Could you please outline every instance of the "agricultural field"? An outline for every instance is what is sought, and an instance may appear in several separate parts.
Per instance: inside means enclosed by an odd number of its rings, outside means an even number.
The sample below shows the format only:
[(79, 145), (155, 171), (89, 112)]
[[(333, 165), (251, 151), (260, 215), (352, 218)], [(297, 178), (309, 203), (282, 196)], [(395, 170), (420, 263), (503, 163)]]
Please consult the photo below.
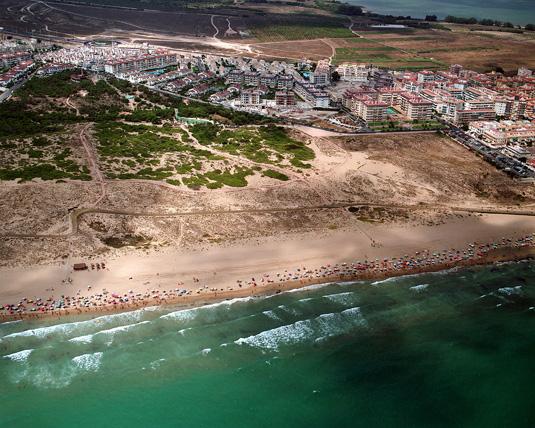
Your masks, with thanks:
[[(465, 26), (448, 24), (447, 29), (410, 29), (403, 31), (358, 31), (359, 37), (348, 32), (343, 36), (345, 28), (335, 30), (336, 35), (330, 36), (316, 32), (314, 28), (308, 27), (302, 34), (296, 28), (293, 32), (283, 30), (277, 34), (269, 34), (264, 28), (255, 29), (260, 32), (260, 38), (264, 32), (266, 42), (251, 45), (261, 54), (270, 57), (297, 59), (305, 57), (314, 60), (332, 57), (334, 65), (344, 62), (370, 62), (382, 67), (409, 70), (432, 69), (441, 69), (457, 62), (467, 68), (485, 72), (502, 68), (506, 71), (515, 71), (519, 66), (535, 67), (535, 35), (528, 32), (523, 34), (501, 33), (486, 31), (471, 31)], [(294, 40), (290, 45), (282, 40)]]
[(436, 60), (413, 53), (407, 51), (371, 38), (359, 37), (344, 39), (337, 43), (340, 47), (335, 47), (335, 54), (333, 60), (333, 64), (340, 64), (345, 62), (368, 63), (376, 65), (380, 67), (402, 70), (437, 69), (446, 68), (447, 65)]
[(316, 26), (294, 25), (274, 25), (272, 26), (260, 27), (252, 29), (252, 34), (258, 42), (274, 42), (290, 40), (307, 40), (329, 38), (342, 38), (351, 37), (352, 33), (348, 28), (332, 26)]
[(500, 67), (507, 71), (513, 71), (522, 66), (535, 67), (535, 44), (531, 33), (520, 34), (502, 33), (497, 34), (490, 32), (470, 31), (464, 26), (452, 24), (448, 24), (449, 31), (441, 30), (418, 30), (411, 34), (402, 35), (391, 33), (374, 34), (366, 33), (361, 33), (366, 39), (391, 47), (402, 50), (416, 56), (430, 58), (435, 61), (448, 64), (458, 63), (468, 68), (483, 72), (493, 70)]
[(305, 57), (312, 60), (318, 60), (326, 58), (332, 55), (332, 47), (323, 39), (319, 40), (295, 40), (290, 43), (286, 41), (255, 44), (255, 50), (261, 52), (263, 57), (274, 59), (280, 58), (297, 60)]

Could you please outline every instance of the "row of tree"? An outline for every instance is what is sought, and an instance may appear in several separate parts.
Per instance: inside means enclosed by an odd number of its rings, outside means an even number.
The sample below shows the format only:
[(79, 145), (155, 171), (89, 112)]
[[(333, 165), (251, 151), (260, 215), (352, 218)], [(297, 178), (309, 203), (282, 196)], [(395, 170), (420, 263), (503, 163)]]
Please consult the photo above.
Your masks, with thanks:
[[(498, 20), (486, 19), (481, 19), (479, 20), (473, 17), (469, 18), (452, 16), (453, 15), (448, 15), (444, 20), (445, 22), (463, 24), (477, 24), (485, 26), (491, 26), (507, 28), (517, 28), (521, 29), (523, 27), (519, 26), (515, 27), (515, 25), (509, 22), (503, 22)], [(437, 21), (438, 19), (436, 15), (427, 15), (425, 18), (426, 21), (433, 22)], [(524, 26), (524, 30), (531, 31), (535, 31), (535, 24), (528, 24)]]

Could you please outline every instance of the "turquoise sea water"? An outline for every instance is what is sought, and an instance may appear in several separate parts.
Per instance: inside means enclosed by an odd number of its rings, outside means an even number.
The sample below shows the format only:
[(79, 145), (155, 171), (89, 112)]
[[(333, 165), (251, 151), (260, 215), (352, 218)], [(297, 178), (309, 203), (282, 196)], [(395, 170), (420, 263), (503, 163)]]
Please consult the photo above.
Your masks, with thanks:
[(450, 15), (466, 17), (487, 18), (524, 25), (528, 23), (535, 23), (535, 2), (530, 0), (417, 0), (350, 0), (347, 2), (357, 5), (362, 5), (373, 12), (387, 14), (418, 17), (422, 18), (426, 15), (436, 15), (440, 18)]
[(0, 427), (251, 427), (531, 427), (535, 426), (534, 361), (535, 351), (535, 264), (522, 263), (400, 278), (374, 283), (331, 284), (264, 298), (239, 299), (196, 309), (177, 310), (157, 308), (89, 319), (72, 319), (43, 323), (18, 322), (0, 325)]

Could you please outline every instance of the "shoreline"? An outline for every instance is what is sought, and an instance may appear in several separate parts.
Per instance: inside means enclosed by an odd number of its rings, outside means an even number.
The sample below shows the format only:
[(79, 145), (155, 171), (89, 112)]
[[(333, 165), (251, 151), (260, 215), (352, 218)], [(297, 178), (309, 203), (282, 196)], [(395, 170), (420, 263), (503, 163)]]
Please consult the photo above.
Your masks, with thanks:
[[(132, 301), (128, 300), (128, 295), (121, 297), (114, 297), (114, 303), (109, 303), (98, 306), (61, 308), (49, 310), (22, 311), (11, 313), (0, 313), (0, 322), (7, 322), (17, 320), (30, 320), (83, 315), (93, 315), (119, 313), (154, 306), (175, 307), (176, 309), (198, 307), (237, 298), (268, 296), (292, 290), (304, 289), (309, 286), (341, 282), (377, 281), (404, 276), (439, 272), (457, 268), (492, 265), (499, 263), (535, 259), (535, 240), (532, 234), (513, 241), (504, 239), (501, 246), (494, 243), (479, 244), (475, 243), (462, 250), (444, 250), (458, 254), (473, 252), (471, 256), (457, 256), (453, 259), (422, 266), (413, 265), (412, 258), (402, 262), (402, 268), (391, 265), (398, 258), (386, 259), (365, 264), (343, 263), (331, 268), (339, 271), (328, 274), (324, 273), (315, 277), (303, 277), (295, 279), (277, 281), (269, 280), (260, 285), (255, 283), (230, 289), (201, 291), (196, 294), (155, 296)], [(126, 297), (127, 301), (121, 301)], [(434, 252), (432, 258), (436, 257)]]

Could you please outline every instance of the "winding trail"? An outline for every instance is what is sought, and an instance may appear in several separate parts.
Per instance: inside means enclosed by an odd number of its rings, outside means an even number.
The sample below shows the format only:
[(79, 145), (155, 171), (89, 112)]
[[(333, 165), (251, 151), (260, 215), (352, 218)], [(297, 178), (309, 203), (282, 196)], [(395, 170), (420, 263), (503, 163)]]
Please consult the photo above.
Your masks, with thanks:
[(219, 28), (215, 25), (214, 20), (214, 19), (216, 15), (211, 15), (211, 25), (214, 27), (215, 31), (214, 35), (212, 37), (215, 39), (217, 39), (217, 35), (219, 34)]
[(66, 103), (68, 106), (76, 111), (76, 116), (80, 116), (80, 112), (78, 108), (71, 102), (70, 96), (66, 99)]
[(226, 32), (226, 33), (230, 34), (233, 33), (237, 33), (236, 31), (232, 29), (230, 20), (228, 19), (230, 18), (226, 18), (226, 20), (228, 24), (228, 28)]

